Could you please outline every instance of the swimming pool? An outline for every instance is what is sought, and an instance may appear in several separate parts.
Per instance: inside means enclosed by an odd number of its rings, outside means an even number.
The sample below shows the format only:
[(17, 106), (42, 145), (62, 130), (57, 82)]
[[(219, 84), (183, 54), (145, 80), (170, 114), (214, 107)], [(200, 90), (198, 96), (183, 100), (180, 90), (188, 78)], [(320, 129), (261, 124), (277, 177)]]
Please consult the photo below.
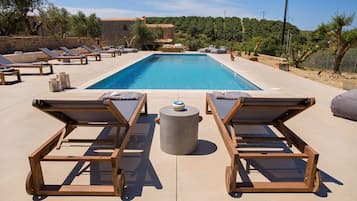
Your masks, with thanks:
[(205, 90), (260, 90), (260, 88), (255, 85), (217, 61), (204, 54), (154, 54), (146, 58), (104, 79), (88, 87), (87, 89), (182, 89)]

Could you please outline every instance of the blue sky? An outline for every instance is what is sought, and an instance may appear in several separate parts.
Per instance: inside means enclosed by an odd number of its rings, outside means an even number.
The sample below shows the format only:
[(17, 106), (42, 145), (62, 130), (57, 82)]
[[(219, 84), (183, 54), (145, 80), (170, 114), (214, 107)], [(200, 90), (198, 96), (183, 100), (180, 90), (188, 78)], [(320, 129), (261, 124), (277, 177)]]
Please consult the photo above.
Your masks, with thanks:
[[(122, 17), (160, 16), (225, 16), (229, 17), (233, 16), (242, 17), (252, 17), (260, 19), (263, 18), (275, 20), (282, 20), (285, 2), (285, 0), (100, 0), (47, 0), (59, 7), (64, 7), (72, 13), (75, 13), (80, 10), (87, 14), (94, 13), (99, 17), (103, 18)], [(303, 30), (315, 30), (317, 26), (323, 22), (327, 23), (335, 14), (350, 14), (357, 13), (357, 0), (289, 0), (288, 21), (297, 26)], [(353, 24), (350, 28), (357, 28), (357, 15)]]

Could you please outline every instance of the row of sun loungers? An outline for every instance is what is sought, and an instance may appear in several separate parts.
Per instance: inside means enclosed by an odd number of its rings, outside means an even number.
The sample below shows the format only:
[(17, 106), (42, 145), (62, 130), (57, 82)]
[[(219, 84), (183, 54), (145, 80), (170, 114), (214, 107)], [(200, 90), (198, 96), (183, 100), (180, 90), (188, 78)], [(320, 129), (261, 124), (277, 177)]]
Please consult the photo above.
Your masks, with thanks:
[[(125, 174), (119, 167), (121, 156), (129, 141), (132, 130), (142, 110), (147, 114), (147, 94), (132, 92), (122, 92), (112, 97), (113, 93), (107, 93), (95, 100), (41, 100), (37, 99), (33, 101), (33, 106), (63, 122), (65, 126), (29, 156), (31, 170), (26, 182), (26, 189), (29, 194), (38, 195), (112, 195), (121, 196), (125, 182)], [(314, 98), (262, 98), (252, 97), (245, 93), (229, 92), (223, 93), (215, 92), (206, 94), (206, 113), (213, 115), (231, 160), (230, 164), (226, 169), (226, 182), (227, 192), (317, 192), (322, 181), (317, 167), (318, 153), (314, 150), (296, 134), (283, 123), (316, 103)], [(45, 184), (43, 172), (41, 165), (42, 161), (51, 162), (77, 162), (83, 166), (83, 162), (96, 163), (106, 163), (111, 164), (111, 184), (71, 185), (68, 181), (64, 184), (52, 185)], [(303, 181), (263, 182), (254, 182), (249, 177), (249, 164), (254, 164), (255, 159), (268, 160), (285, 159), (302, 160), (306, 161), (305, 175)], [(56, 148), (61, 149), (63, 143), (98, 143), (99, 139), (70, 139), (69, 136), (73, 130), (81, 126), (113, 127), (117, 129), (116, 134), (109, 142), (111, 148), (104, 154), (98, 154), (93, 146), (84, 156), (74, 156), (70, 154), (62, 155), (51, 155), (51, 151)], [(240, 136), (238, 131), (243, 125), (273, 126), (281, 133), (282, 137)], [(264, 146), (257, 146), (263, 144), (276, 145), (278, 141), (292, 149), (296, 149), (299, 153), (288, 151), (263, 151)], [(77, 175), (83, 167), (78, 167), (71, 173)], [(242, 161), (247, 161), (247, 171), (242, 168)], [(255, 149), (249, 151), (249, 144)], [(124, 132), (120, 132), (120, 128), (124, 128)], [(239, 176), (241, 181), (237, 182)]]
[(214, 47), (216, 46), (210, 45), (209, 47), (205, 48), (199, 49), (199, 52), (204, 53), (211, 53), (222, 54), (226, 54), (227, 52), (227, 47), (223, 46), (222, 46), (218, 48)]
[[(121, 55), (121, 53), (135, 52), (139, 51), (135, 48), (116, 48), (102, 49), (95, 45), (93, 45), (93, 49), (85, 45), (81, 46), (86, 52), (82, 53), (78, 53), (66, 47), (59, 47), (63, 50), (64, 54), (60, 55), (52, 51), (47, 48), (39, 48), (42, 52), (48, 56), (47, 60), (58, 60), (63, 62), (67, 62), (71, 60), (79, 60), (81, 64), (88, 64), (88, 57), (90, 56), (95, 57), (95, 61), (101, 61), (101, 54), (110, 54), (113, 58), (117, 55)], [(9, 76), (13, 75), (17, 76), (17, 81), (21, 83), (21, 78), (20, 71), (15, 69), (22, 68), (35, 68), (39, 69), (39, 74), (44, 76), (44, 68), (49, 68), (48, 74), (53, 74), (53, 65), (45, 61), (28, 63), (15, 63), (4, 57), (4, 56), (0, 55), (0, 84), (5, 85), (6, 81), (5, 76)]]
[(83, 64), (88, 64), (88, 60), (87, 56), (83, 55), (59, 55), (52, 51), (47, 48), (39, 48), (42, 52), (48, 56), (50, 60), (59, 60), (63, 61), (72, 59), (76, 59), (80, 60), (80, 63)]

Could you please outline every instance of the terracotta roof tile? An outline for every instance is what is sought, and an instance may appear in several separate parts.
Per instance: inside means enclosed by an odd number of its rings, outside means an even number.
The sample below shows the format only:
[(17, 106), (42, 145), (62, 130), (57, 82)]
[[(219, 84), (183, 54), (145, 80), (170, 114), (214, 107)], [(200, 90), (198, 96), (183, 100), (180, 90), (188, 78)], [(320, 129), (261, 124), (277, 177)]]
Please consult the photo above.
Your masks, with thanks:
[(144, 18), (103, 18), (105, 19), (101, 19), (101, 21), (136, 21), (137, 19), (144, 20)]
[(147, 27), (152, 28), (172, 28), (175, 26), (172, 24), (146, 24)]

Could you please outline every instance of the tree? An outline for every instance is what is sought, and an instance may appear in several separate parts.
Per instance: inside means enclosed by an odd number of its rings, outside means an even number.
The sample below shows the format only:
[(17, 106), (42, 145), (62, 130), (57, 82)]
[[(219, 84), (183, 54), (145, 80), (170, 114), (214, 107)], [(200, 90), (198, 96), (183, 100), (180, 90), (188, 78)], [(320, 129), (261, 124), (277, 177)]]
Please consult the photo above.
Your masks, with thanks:
[(258, 50), (260, 46), (261, 42), (262, 44), (263, 38), (261, 37), (253, 37), (252, 40), (254, 43), (255, 44), (253, 52), (254, 54), (252, 55), (257, 56), (258, 56)]
[(94, 14), (89, 15), (87, 19), (87, 29), (89, 36), (93, 38), (98, 37), (101, 35), (100, 24), (100, 18), (97, 17), (96, 14), (92, 13)]
[(347, 51), (352, 47), (357, 45), (357, 28), (350, 30), (344, 30), (344, 27), (348, 26), (352, 24), (354, 18), (354, 14), (349, 16), (343, 15), (337, 15), (333, 18), (331, 22), (327, 24), (321, 24), (318, 29), (317, 32), (327, 37), (329, 41), (330, 46), (334, 51), (335, 59), (333, 69), (334, 73), (340, 74), (340, 67), (343, 58)]
[(44, 8), (40, 9), (40, 16), (41, 20), (44, 24), (47, 32), (52, 35), (60, 37), (64, 37), (66, 32), (70, 31), (70, 14), (66, 9), (62, 8), (60, 9), (56, 7), (52, 4), (48, 4), (50, 5), (45, 9)]
[(134, 45), (137, 47), (147, 49), (149, 44), (155, 42), (153, 41), (157, 38), (156, 33), (143, 24), (141, 20), (139, 19), (137, 19), (131, 28), (131, 35), (134, 40)]
[(76, 36), (87, 36), (88, 34), (87, 24), (87, 20), (86, 16), (83, 12), (79, 11), (76, 13), (78, 14), (72, 15), (71, 22), (71, 30), (73, 35)]
[(269, 36), (265, 37), (263, 41), (260, 46), (260, 51), (262, 54), (273, 55), (280, 55), (280, 48), (281, 46), (280, 35), (274, 34), (270, 34)]
[(289, 61), (297, 68), (300, 68), (300, 64), (304, 62), (309, 57), (320, 49), (319, 42), (314, 39), (314, 33), (308, 32), (306, 31), (301, 34), (295, 36), (291, 38), (290, 50), (291, 50), (290, 54), (288, 56)]
[(300, 64), (304, 62), (309, 57), (319, 49), (319, 46), (317, 45), (308, 44), (304, 44), (302, 45), (293, 45), (291, 52), (290, 59), (296, 68), (300, 68)]
[(29, 13), (34, 13), (43, 4), (43, 0), (0, 0), (0, 35), (7, 35), (16, 34), (20, 32), (27, 32), (30, 34), (37, 34), (38, 26), (33, 23), (28, 16)]

